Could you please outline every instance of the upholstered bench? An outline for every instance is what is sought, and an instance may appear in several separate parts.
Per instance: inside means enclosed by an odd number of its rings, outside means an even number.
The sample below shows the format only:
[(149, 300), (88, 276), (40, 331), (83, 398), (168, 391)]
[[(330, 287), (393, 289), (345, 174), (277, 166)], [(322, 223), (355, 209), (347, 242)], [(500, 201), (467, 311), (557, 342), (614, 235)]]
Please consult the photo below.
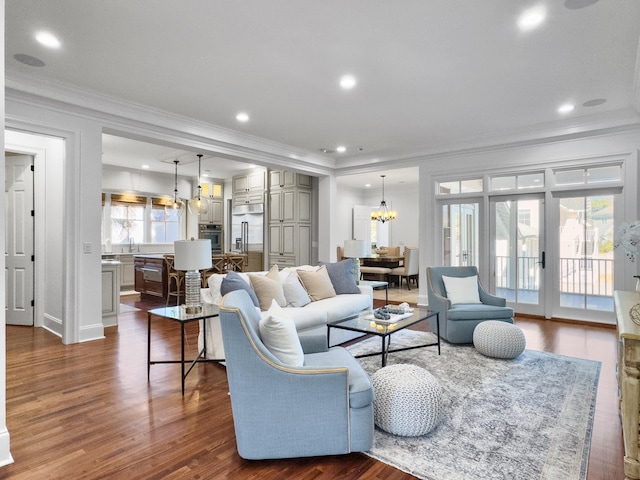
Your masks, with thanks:
[(414, 365), (404, 364), (398, 364), (384, 367), (374, 373), (372, 379), (375, 394), (374, 401), (374, 414), (375, 424), (380, 428), (392, 434), (403, 436), (418, 436), (428, 434), (439, 422), (443, 406), (443, 389), (433, 375), (424, 369)]
[(506, 359), (511, 359), (520, 355), (526, 349), (526, 341), (523, 331), (516, 325), (500, 321), (491, 320), (483, 322), (476, 326), (473, 333), (473, 344), (478, 352), (488, 357)]

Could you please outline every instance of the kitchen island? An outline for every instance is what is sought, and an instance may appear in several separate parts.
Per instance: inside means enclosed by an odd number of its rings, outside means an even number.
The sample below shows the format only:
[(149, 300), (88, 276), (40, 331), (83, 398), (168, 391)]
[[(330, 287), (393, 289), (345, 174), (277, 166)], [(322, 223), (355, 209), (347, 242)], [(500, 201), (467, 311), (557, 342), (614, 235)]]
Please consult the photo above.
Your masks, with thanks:
[(134, 272), (135, 278), (134, 289), (143, 296), (146, 295), (158, 298), (166, 299), (168, 288), (168, 273), (164, 255), (160, 254), (137, 254), (133, 256), (134, 262)]

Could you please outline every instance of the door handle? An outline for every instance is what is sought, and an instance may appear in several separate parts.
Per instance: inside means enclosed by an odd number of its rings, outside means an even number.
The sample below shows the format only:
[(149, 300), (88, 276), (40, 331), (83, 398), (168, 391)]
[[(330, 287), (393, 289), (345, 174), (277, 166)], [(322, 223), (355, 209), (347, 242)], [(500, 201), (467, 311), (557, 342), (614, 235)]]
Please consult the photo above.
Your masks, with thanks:
[(545, 267), (546, 262), (545, 257), (545, 251), (541, 252), (541, 261), (540, 261), (536, 263), (540, 264), (542, 269), (546, 268)]

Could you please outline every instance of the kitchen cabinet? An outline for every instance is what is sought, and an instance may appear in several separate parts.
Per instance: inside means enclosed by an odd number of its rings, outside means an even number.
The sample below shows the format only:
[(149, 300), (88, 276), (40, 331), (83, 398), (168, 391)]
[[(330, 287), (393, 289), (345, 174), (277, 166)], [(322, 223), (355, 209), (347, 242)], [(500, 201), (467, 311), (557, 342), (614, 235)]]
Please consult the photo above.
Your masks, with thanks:
[(286, 170), (272, 170), (270, 173), (270, 181), (269, 185), (272, 190), (276, 187), (285, 188), (300, 187), (311, 188), (311, 177), (308, 175), (301, 174)]
[(258, 272), (264, 270), (263, 261), (264, 255), (262, 251), (248, 251), (247, 256), (246, 263), (244, 269), (245, 272)]
[(120, 272), (120, 290), (133, 290), (135, 281), (134, 268), (134, 260), (133, 255), (129, 254), (130, 255), (116, 255), (116, 259), (121, 263)]
[(232, 203), (235, 207), (237, 205), (248, 204), (264, 204), (264, 191), (259, 192), (233, 194)]
[(207, 202), (207, 213), (205, 214), (199, 213), (198, 220), (199, 224), (203, 224), (222, 225), (224, 218), (224, 204), (223, 200), (219, 199), (211, 198), (203, 198), (202, 200)]
[(167, 278), (166, 263), (162, 255), (138, 255), (134, 256), (135, 278), (135, 291), (139, 292), (144, 295), (165, 298), (167, 293)]
[(269, 196), (270, 200), (269, 205), (270, 223), (280, 222), (291, 222), (295, 221), (295, 209), (296, 205), (295, 202), (296, 192), (293, 190), (281, 190), (283, 191), (270, 192)]
[(232, 194), (240, 193), (260, 192), (265, 190), (265, 173), (264, 169), (259, 171), (251, 172), (246, 174), (234, 176), (232, 179)]
[(102, 317), (103, 327), (114, 326), (118, 324), (118, 318), (120, 303), (120, 293), (121, 263), (116, 260), (102, 260)]
[(269, 266), (276, 264), (280, 267), (302, 265), (311, 263), (311, 210), (312, 194), (310, 177), (286, 170), (270, 171), (269, 211)]
[[(206, 214), (199, 214), (198, 221), (201, 224), (205, 224), (222, 225), (224, 220), (224, 202), (223, 197), (224, 191), (223, 186), (223, 182), (212, 181), (210, 182), (203, 182), (200, 184), (201, 188), (201, 198), (206, 201), (208, 206)], [(197, 184), (193, 187), (197, 189)]]

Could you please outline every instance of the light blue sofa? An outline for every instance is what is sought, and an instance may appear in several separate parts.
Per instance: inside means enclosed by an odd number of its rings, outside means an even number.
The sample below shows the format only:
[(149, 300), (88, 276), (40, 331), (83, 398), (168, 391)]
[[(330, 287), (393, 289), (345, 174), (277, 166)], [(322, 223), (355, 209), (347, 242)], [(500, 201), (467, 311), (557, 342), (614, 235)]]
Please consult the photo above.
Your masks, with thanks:
[[(479, 274), (476, 266), (465, 266), (463, 267), (427, 267), (428, 297), (428, 304), (430, 309), (439, 312), (440, 328), (440, 334), (442, 338), (451, 343), (460, 344), (473, 342), (473, 331), (478, 324), (487, 320), (495, 320), (513, 323), (513, 309), (507, 306), (504, 298), (497, 297), (486, 292), (478, 279), (478, 291), (481, 304), (452, 304), (448, 298), (442, 276), (453, 277), (469, 277)], [(432, 331), (435, 331), (435, 319), (430, 319)]]
[(373, 387), (367, 374), (348, 351), (341, 347), (327, 348), (326, 334), (316, 335), (304, 335), (300, 337), (304, 353), (304, 367), (291, 367), (283, 365), (262, 343), (259, 333), (260, 314), (244, 290), (236, 290), (225, 295), (220, 304), (220, 318), (238, 454), (245, 459), (283, 458), (343, 454), (370, 450), (372, 445), (374, 428)]

